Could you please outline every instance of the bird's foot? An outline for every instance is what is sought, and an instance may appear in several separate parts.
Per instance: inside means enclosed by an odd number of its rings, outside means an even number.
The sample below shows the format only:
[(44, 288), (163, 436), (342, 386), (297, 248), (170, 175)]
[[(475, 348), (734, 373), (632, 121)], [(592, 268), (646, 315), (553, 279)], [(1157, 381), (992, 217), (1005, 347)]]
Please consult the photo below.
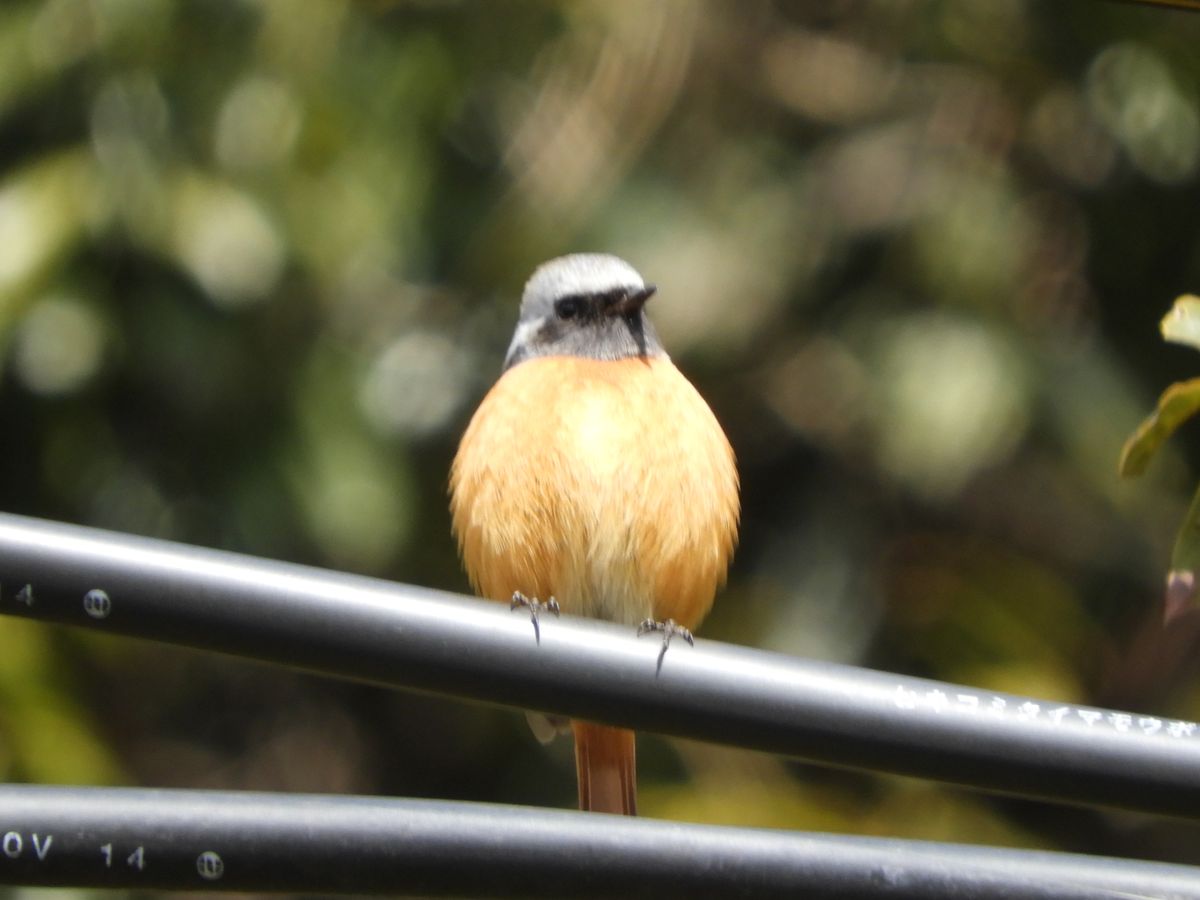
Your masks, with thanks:
[(647, 618), (638, 626), (637, 633), (638, 637), (654, 632), (661, 632), (663, 636), (661, 648), (657, 660), (656, 670), (661, 670), (663, 659), (670, 645), (672, 638), (677, 636), (686, 641), (689, 645), (694, 646), (694, 638), (692, 632), (685, 627), (680, 625), (672, 619), (667, 619), (665, 622)]
[(536, 598), (531, 598), (516, 590), (512, 596), (510, 604), (510, 611), (520, 607), (528, 608), (530, 613), (530, 619), (534, 629), (536, 643), (540, 644), (540, 615), (543, 610), (548, 611), (556, 617), (560, 616), (560, 607), (558, 602), (552, 595), (544, 602)]

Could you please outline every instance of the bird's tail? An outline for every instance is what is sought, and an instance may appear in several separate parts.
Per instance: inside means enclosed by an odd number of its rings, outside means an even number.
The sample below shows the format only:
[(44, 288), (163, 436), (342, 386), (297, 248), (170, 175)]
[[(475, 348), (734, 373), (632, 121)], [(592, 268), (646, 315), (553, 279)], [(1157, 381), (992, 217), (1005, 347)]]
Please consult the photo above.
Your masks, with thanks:
[(580, 810), (636, 815), (636, 772), (635, 733), (629, 730), (574, 720), (572, 724), (574, 734)]

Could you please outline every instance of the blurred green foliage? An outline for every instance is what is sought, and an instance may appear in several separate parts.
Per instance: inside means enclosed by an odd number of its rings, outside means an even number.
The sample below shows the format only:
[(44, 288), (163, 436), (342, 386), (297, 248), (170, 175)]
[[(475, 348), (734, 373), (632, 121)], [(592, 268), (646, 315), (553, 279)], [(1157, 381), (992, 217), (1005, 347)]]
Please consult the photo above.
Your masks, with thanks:
[[(1119, 464), (1120, 474), (1127, 476), (1141, 475), (1166, 440), (1200, 409), (1200, 377), (1172, 383), (1160, 396), (1156, 408), (1127, 440), (1123, 448)], [(1178, 532), (1172, 552), (1164, 599), (1164, 617), (1167, 623), (1196, 604), (1195, 575), (1200, 562), (1200, 490), (1194, 496)], [(1162, 320), (1160, 329), (1165, 340), (1200, 349), (1200, 298), (1189, 294), (1177, 298), (1170, 311)]]
[[(1162, 385), (1195, 373), (1190, 351), (1161, 345), (1154, 325), (1171, 298), (1200, 287), (1200, 14), (1087, 0), (793, 0), (789, 2), (380, 2), (253, 0), (12, 0), (0, 6), (0, 339), (5, 427), (0, 499), (3, 509), (464, 590), (445, 511), (445, 475), (464, 421), (499, 370), (523, 280), (542, 259), (578, 249), (620, 253), (661, 288), (649, 309), (673, 357), (710, 400), (739, 454), (744, 490), (743, 539), (728, 587), (704, 630), (705, 636), (1045, 697), (1200, 719), (1193, 618), (1160, 628), (1161, 580), (1194, 481), (1187, 429), (1136, 483), (1117, 479), (1119, 448)], [(353, 791), (569, 805), (574, 793), (569, 747), (535, 748), (521, 715), (323, 681), (192, 653), (5, 622), (0, 627), (0, 773), (10, 780)], [(1095, 851), (1199, 862), (1195, 829), (1176, 823), (991, 798), (919, 782), (819, 770), (784, 760), (647, 736), (641, 746), (647, 815)]]

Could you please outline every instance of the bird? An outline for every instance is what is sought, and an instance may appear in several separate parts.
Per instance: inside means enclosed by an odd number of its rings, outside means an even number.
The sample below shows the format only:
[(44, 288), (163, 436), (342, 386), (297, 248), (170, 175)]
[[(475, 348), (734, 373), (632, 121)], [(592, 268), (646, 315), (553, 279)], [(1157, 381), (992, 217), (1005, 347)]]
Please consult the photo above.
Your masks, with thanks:
[[(452, 525), (465, 569), (477, 595), (532, 607), (536, 634), (539, 608), (664, 632), (664, 644), (679, 632), (689, 641), (724, 583), (737, 540), (740, 515), (739, 480), (733, 448), (708, 404), (671, 361), (643, 307), (656, 291), (627, 261), (608, 253), (575, 253), (539, 265), (524, 287), (517, 324), (499, 376), (470, 419), (451, 465), (449, 487)], [(636, 751), (633, 731), (597, 723), (572, 720), (580, 809), (636, 816)]]

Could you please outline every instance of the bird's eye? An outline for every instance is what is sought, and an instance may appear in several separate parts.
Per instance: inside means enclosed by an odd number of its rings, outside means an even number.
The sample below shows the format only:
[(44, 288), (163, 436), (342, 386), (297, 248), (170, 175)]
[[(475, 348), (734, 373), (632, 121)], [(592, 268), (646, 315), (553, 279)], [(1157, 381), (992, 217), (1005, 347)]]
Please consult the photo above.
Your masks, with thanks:
[(579, 315), (583, 308), (583, 301), (577, 297), (566, 297), (558, 300), (555, 304), (555, 312), (558, 318), (563, 319), (572, 319)]

